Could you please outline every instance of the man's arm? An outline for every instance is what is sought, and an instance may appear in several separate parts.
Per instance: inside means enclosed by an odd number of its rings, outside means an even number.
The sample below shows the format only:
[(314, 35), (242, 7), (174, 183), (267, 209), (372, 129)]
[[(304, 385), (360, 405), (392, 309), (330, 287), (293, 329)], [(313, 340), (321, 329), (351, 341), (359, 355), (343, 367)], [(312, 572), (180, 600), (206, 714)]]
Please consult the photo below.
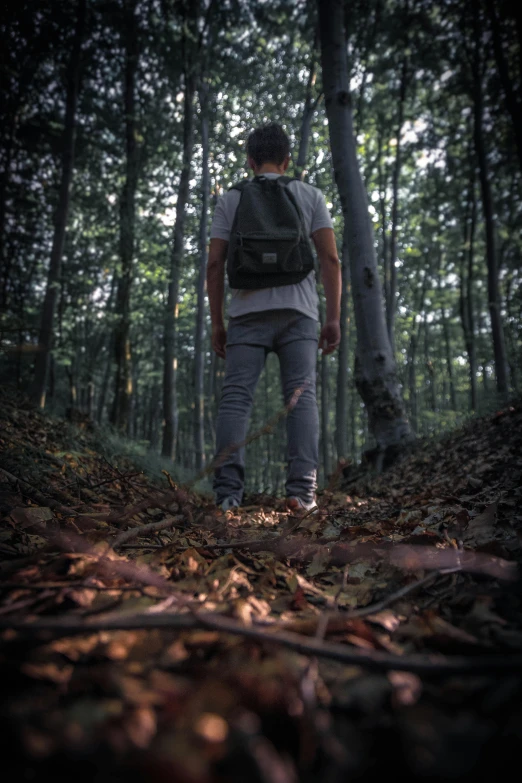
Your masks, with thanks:
[(228, 241), (213, 237), (210, 241), (207, 268), (207, 285), (212, 327), (212, 348), (218, 356), (225, 359), (226, 334), (223, 311), (224, 303), (224, 276), (228, 245)]
[(322, 228), (315, 231), (312, 236), (320, 263), (321, 275), (326, 297), (326, 321), (322, 328), (320, 338), (320, 346), (325, 354), (332, 353), (340, 343), (340, 304), (342, 280), (334, 232), (332, 228)]

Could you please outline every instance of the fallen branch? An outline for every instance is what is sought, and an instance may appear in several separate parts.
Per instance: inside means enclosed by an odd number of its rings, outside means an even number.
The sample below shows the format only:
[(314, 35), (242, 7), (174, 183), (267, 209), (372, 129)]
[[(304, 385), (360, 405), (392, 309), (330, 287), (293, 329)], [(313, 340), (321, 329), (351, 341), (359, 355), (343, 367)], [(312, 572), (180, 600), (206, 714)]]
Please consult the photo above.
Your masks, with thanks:
[(493, 555), (467, 550), (445, 549), (437, 549), (433, 547), (398, 544), (393, 549), (390, 556), (390, 562), (397, 567), (407, 570), (429, 569), (434, 568), (455, 569), (477, 574), (485, 574), (494, 578), (512, 581), (517, 580), (520, 575), (517, 563)]
[(97, 591), (130, 591), (143, 592), (146, 586), (142, 585), (120, 585), (116, 586), (104, 585), (97, 585), (84, 582), (37, 582), (33, 583), (13, 582), (0, 583), (0, 591), (21, 590), (35, 591), (48, 590), (72, 589), (76, 590), (81, 589), (85, 589)]
[(183, 515), (178, 515), (178, 516), (156, 522), (149, 523), (138, 527), (132, 528), (121, 533), (117, 536), (112, 545), (113, 550), (137, 537), (151, 534), (174, 527), (184, 527), (184, 525), (177, 524), (183, 520)]
[[(434, 581), (440, 576), (445, 576), (461, 572), (461, 568), (452, 568), (432, 572), (423, 578), (407, 585), (392, 593), (379, 601), (364, 607), (345, 612), (333, 611), (324, 611), (317, 619), (307, 620), (296, 620), (285, 623), (283, 628), (303, 633), (315, 633), (317, 639), (323, 639), (327, 632), (338, 629), (342, 630), (348, 622), (354, 619), (365, 617), (370, 617), (380, 612), (424, 586)], [(343, 574), (343, 582), (334, 599), (334, 604), (336, 605), (342, 592), (343, 586), (346, 587), (347, 567)]]
[(496, 655), (473, 657), (412, 654), (404, 656), (377, 651), (360, 651), (339, 643), (330, 643), (315, 639), (309, 639), (292, 632), (276, 632), (243, 625), (232, 619), (209, 613), (205, 614), (141, 614), (83, 621), (76, 617), (46, 618), (31, 623), (20, 619), (0, 618), (0, 630), (8, 629), (31, 635), (45, 631), (60, 635), (118, 630), (148, 630), (152, 629), (181, 630), (204, 628), (227, 634), (240, 636), (263, 643), (277, 645), (292, 649), (304, 655), (325, 658), (375, 671), (407, 671), (419, 674), (474, 674), (500, 670), (505, 671), (522, 670), (522, 654)]
[(0, 467), (0, 475), (2, 475), (11, 482), (17, 484), (22, 484), (30, 489), (22, 489), (23, 493), (40, 506), (49, 508), (62, 514), (69, 517), (77, 517), (76, 512), (57, 501), (52, 498), (47, 497), (25, 479), (19, 477), (14, 475)]

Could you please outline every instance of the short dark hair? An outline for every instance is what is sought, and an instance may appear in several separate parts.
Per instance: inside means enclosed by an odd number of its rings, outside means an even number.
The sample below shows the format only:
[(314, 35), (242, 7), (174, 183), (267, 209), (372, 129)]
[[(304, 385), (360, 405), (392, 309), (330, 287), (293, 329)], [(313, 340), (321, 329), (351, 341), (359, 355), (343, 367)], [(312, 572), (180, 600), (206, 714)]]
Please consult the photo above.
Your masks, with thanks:
[(247, 156), (253, 160), (258, 167), (266, 163), (273, 163), (277, 165), (281, 165), (290, 152), (290, 140), (280, 124), (271, 123), (255, 129), (248, 137), (246, 146), (247, 152)]

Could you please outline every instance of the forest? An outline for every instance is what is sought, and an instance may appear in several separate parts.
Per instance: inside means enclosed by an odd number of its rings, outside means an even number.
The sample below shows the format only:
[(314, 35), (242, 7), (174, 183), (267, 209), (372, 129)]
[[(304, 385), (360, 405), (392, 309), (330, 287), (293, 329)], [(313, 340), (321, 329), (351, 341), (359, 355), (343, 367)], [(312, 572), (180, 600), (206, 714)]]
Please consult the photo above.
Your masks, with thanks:
[[(323, 482), (340, 459), (357, 461), (375, 442), (354, 372), (356, 352), (366, 352), (368, 337), (354, 309), (359, 278), (350, 261), (349, 230), (368, 219), (356, 206), (367, 201), (372, 259), (382, 290), (382, 309), (403, 401), (412, 431), (423, 437), (448, 430), (476, 412), (486, 412), (521, 387), (521, 186), (522, 138), (520, 20), (507, 2), (382, 2), (320, 3), (330, 19), (337, 14), (346, 38), (345, 84), (356, 159), (366, 194), (346, 200), (335, 180), (344, 152), (339, 121), (329, 116), (322, 76), (337, 27), (318, 26), (317, 6), (310, 2), (119, 2), (47, 3), (30, 0), (3, 9), (3, 84), (0, 210), (1, 273), (0, 378), (29, 393), (37, 404), (58, 415), (84, 416), (117, 429), (149, 451), (172, 459), (180, 476), (189, 475), (212, 458), (215, 416), (224, 363), (211, 352), (204, 277), (210, 220), (217, 197), (245, 175), (245, 140), (252, 128), (270, 121), (281, 122), (293, 142), (291, 173), (322, 189), (334, 221), (343, 274), (342, 340), (339, 352), (320, 361), (321, 471)], [(278, 493), (285, 453), (278, 428), (249, 445), (250, 490)], [(260, 428), (281, 407), (277, 361), (271, 356), (256, 395), (252, 428)]]
[[(339, 783), (395, 773), (405, 780), (469, 780), (511, 774), (522, 738), (522, 587), (522, 10), (507, 0), (19, 0), (0, 8), (0, 664), (3, 697), (0, 732), (9, 750), (5, 763), (16, 778), (138, 783)], [(257, 387), (246, 445), (246, 494), (241, 508), (218, 507), (210, 493), (225, 363), (212, 349), (212, 327), (206, 281), (211, 223), (219, 198), (250, 176), (245, 149), (250, 132), (269, 123), (280, 123), (292, 142), (288, 174), (321, 190), (333, 223), (342, 279), (339, 348), (319, 353), (316, 372), (321, 444), (316, 509), (285, 507), (286, 419), (278, 359), (270, 353)], [(327, 319), (327, 298), (318, 272), (320, 324)]]

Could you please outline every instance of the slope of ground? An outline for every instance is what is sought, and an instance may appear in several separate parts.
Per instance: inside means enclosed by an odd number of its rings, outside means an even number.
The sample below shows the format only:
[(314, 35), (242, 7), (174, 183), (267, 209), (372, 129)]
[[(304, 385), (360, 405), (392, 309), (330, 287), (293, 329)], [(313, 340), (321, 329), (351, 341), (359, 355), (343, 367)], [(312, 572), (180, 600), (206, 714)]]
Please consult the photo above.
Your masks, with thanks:
[(522, 521), (522, 404), (516, 403), (436, 443), (428, 443), (384, 475), (348, 482), (339, 475), (321, 495), (318, 513), (291, 516), (270, 498), (256, 497), (237, 513), (223, 513), (168, 477), (158, 487), (126, 462), (110, 463), (99, 455), (99, 434), (49, 419), (4, 394), (0, 401), (0, 619), (2, 678), (2, 731), (13, 779), (70, 778), (80, 781), (274, 782), (367, 780), (394, 772), (406, 779), (476, 779), (477, 772), (500, 774), (516, 761), (522, 736), (522, 594), (519, 575)]

